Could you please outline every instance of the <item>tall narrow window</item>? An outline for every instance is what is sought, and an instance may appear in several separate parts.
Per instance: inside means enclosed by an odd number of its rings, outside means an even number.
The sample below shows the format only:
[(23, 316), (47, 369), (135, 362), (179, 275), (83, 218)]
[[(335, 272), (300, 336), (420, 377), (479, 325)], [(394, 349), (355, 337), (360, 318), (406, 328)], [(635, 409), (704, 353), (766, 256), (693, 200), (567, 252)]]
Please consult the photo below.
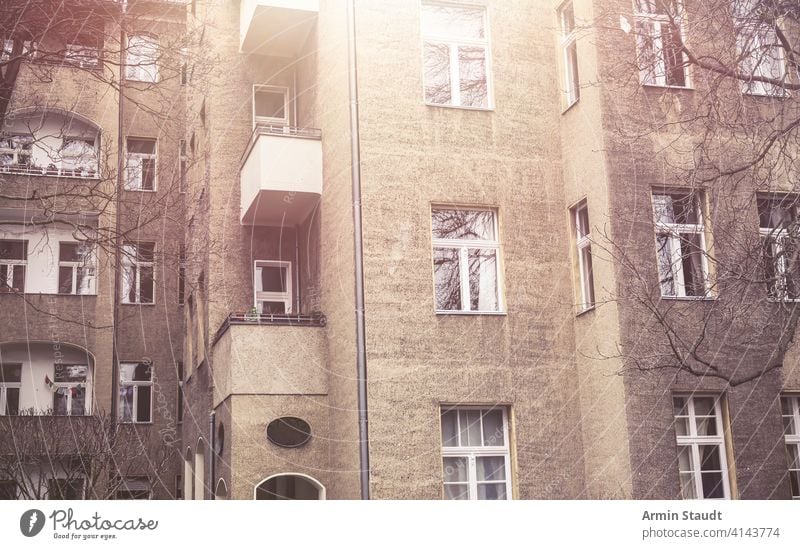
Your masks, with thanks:
[(748, 78), (742, 82), (742, 93), (757, 95), (782, 95), (786, 92), (783, 86), (788, 76), (784, 56), (784, 46), (778, 38), (776, 17), (770, 14), (758, 0), (738, 0), (734, 2), (734, 23), (737, 35), (737, 50), (741, 72)]
[(587, 205), (585, 202), (572, 209), (573, 225), (575, 233), (579, 274), (580, 296), (579, 310), (582, 312), (592, 308), (595, 304), (592, 257), (590, 225)]
[(255, 292), (255, 306), (259, 314), (286, 314), (292, 312), (292, 284), (291, 263), (283, 261), (256, 261), (254, 286)]
[(184, 391), (183, 392), (184, 374), (184, 365), (182, 361), (178, 361), (176, 365), (178, 381), (177, 386), (176, 419), (177, 423), (182, 423), (183, 419)]
[(18, 415), (20, 410), (21, 375), (22, 369), (22, 364), (7, 364), (0, 364), (0, 415)]
[(125, 189), (139, 191), (152, 191), (156, 190), (156, 171), (157, 161), (156, 140), (152, 139), (127, 138), (126, 144), (127, 150), (127, 159)]
[(561, 45), (564, 64), (564, 94), (567, 108), (578, 101), (580, 95), (576, 38), (577, 38), (573, 5), (571, 0), (561, 6), (558, 13), (561, 30)]
[(178, 303), (183, 305), (185, 300), (185, 285), (186, 263), (185, 252), (183, 246), (181, 246), (179, 254), (178, 271)]
[(491, 107), (489, 72), (490, 59), (486, 12), (485, 7), (429, 3), (422, 6), (422, 18), (424, 82), (425, 99), (428, 104), (484, 108)]
[(155, 244), (144, 242), (123, 244), (122, 269), (122, 297), (123, 303), (132, 304), (149, 304), (154, 302), (155, 281), (154, 276), (154, 258)]
[(158, 67), (157, 63), (159, 52), (158, 40), (153, 37), (145, 35), (134, 35), (129, 37), (128, 42), (127, 49), (125, 53), (126, 63), (125, 72), (127, 80), (131, 80), (154, 83), (158, 81)]
[(436, 310), (442, 312), (458, 311), (471, 312), (498, 312), (502, 310), (499, 283), (499, 244), (495, 211), (489, 210), (476, 210), (433, 208), (432, 213), (432, 231)]
[(59, 288), (58, 292), (62, 294), (91, 295), (95, 294), (95, 282), (96, 278), (94, 262), (90, 247), (84, 242), (69, 242), (61, 241), (59, 245)]
[(266, 124), (285, 125), (289, 123), (288, 89), (284, 87), (260, 85), (255, 85), (253, 89), (253, 102), (254, 124)]
[(785, 396), (781, 398), (781, 406), (784, 428), (790, 482), (792, 497), (794, 499), (800, 500), (800, 396)]
[(187, 163), (187, 157), (186, 140), (180, 140), (179, 147), (179, 193), (186, 193)]
[(511, 499), (510, 460), (507, 409), (496, 407), (489, 408), (466, 407), (443, 409), (441, 415), (443, 470), (443, 499), (498, 500)]
[(0, 240), (0, 293), (17, 292), (22, 294), (25, 290), (25, 274), (27, 262), (27, 240)]
[(78, 365), (56, 364), (54, 368), (54, 378), (52, 386), (53, 391), (53, 415), (84, 415), (88, 414), (87, 399), (87, 385), (89, 381), (89, 365)]
[(637, 62), (640, 74), (641, 83), (647, 85), (685, 87), (688, 81), (686, 71), (687, 63), (683, 52), (682, 21), (684, 16), (681, 0), (634, 0), (637, 44), (638, 50)]
[(709, 289), (708, 270), (708, 262), (702, 213), (698, 194), (691, 192), (653, 193), (653, 203), (658, 269), (662, 296), (671, 297), (701, 297), (706, 295)]
[(757, 200), (759, 219), (759, 230), (764, 253), (764, 274), (767, 285), (767, 293), (770, 298), (778, 300), (789, 300), (800, 299), (800, 260), (797, 255), (800, 251), (797, 246), (798, 209), (797, 207), (798, 197), (794, 195), (774, 196), (759, 196)]
[(729, 499), (730, 495), (726, 452), (720, 400), (719, 396), (688, 396), (678, 395), (673, 398), (676, 436), (678, 449), (678, 464), (682, 498), (687, 499)]
[(152, 408), (153, 402), (152, 393), (153, 387), (152, 364), (144, 362), (137, 363), (120, 363), (120, 382), (119, 417), (121, 422), (130, 423), (152, 423)]

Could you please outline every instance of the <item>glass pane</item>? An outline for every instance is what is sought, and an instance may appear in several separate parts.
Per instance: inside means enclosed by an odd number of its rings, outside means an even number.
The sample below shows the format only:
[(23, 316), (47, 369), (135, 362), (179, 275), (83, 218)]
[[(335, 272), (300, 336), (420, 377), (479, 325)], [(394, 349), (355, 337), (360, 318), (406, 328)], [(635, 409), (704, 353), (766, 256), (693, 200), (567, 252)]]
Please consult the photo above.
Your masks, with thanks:
[(699, 448), (701, 471), (721, 471), (720, 450), (718, 445), (700, 445)]
[(476, 457), (477, 471), (477, 482), (488, 481), (501, 481), (506, 479), (505, 464), (505, 458), (502, 456), (489, 456), (485, 457)]
[(662, 54), (664, 59), (666, 74), (666, 84), (670, 86), (678, 86), (682, 87), (686, 85), (685, 61), (683, 57), (682, 46), (681, 31), (678, 25), (665, 22), (661, 22)]
[(88, 365), (72, 365), (56, 364), (54, 367), (54, 381), (62, 383), (69, 382), (84, 382), (87, 380), (88, 370)]
[(59, 416), (68, 414), (68, 401), (69, 387), (59, 387), (53, 395), (53, 414)]
[(467, 484), (446, 484), (444, 487), (444, 498), (448, 500), (469, 500), (469, 490)]
[(460, 482), (468, 482), (467, 463), (468, 457), (445, 457), (443, 461), (444, 479), (445, 483)]
[(460, 428), (460, 446), (481, 446), (481, 413), (477, 410), (459, 410)]
[(137, 259), (143, 262), (152, 262), (154, 259), (155, 248), (155, 244), (151, 242), (141, 242), (136, 245), (131, 247), (135, 250)]
[(583, 238), (589, 235), (590, 230), (589, 227), (588, 208), (585, 206), (581, 206), (583, 207), (578, 208), (576, 216), (577, 234), (578, 238)]
[(669, 296), (676, 296), (676, 291), (672, 261), (672, 249), (671, 238), (667, 235), (661, 234), (657, 236), (657, 252), (659, 273), (660, 283), (662, 295)]
[(466, 210), (444, 209), (433, 209), (432, 214), (432, 220), (433, 238), (440, 239), (481, 240), (496, 241), (494, 222), (494, 212), (489, 210)]
[(448, 44), (426, 42), (424, 46), (424, 76), (425, 98), (428, 103), (443, 105), (450, 104), (452, 100), (451, 90), (450, 69), (450, 52)]
[(566, 36), (575, 28), (574, 13), (572, 2), (569, 2), (562, 7), (560, 11), (561, 17), (562, 34)]
[(582, 258), (582, 267), (581, 280), (585, 297), (585, 306), (594, 305), (594, 294), (593, 269), (591, 247), (588, 246), (581, 249), (580, 251)]
[(706, 289), (705, 285), (706, 278), (703, 266), (703, 251), (701, 235), (694, 233), (684, 233), (680, 235), (681, 239), (682, 273), (683, 272), (685, 294), (688, 296), (700, 296), (705, 295)]
[(793, 498), (800, 498), (800, 471), (791, 471), (790, 474), (790, 480), (792, 495)]
[(120, 417), (122, 422), (131, 422), (133, 419), (133, 404), (134, 386), (120, 386)]
[(20, 364), (3, 364), (0, 368), (0, 381), (8, 383), (16, 383), (21, 381), (21, 370), (22, 368)]
[(156, 167), (156, 158), (141, 158), (141, 189), (147, 190), (151, 190), (155, 189)]
[(19, 415), (19, 406), (20, 388), (6, 388), (6, 404), (5, 415)]
[(479, 484), (477, 488), (478, 490), (478, 500), (507, 500), (506, 487), (505, 483), (499, 483), (497, 484)]
[(477, 8), (454, 6), (430, 5), (422, 5), (422, 32), (426, 35), (431, 35), (479, 39), (484, 37), (484, 8)]
[(690, 446), (679, 446), (678, 457), (678, 464), (680, 472), (691, 472), (695, 470), (693, 466), (692, 447)]
[(72, 294), (73, 272), (73, 267), (59, 267), (59, 287), (58, 292), (62, 294)]
[(278, 266), (256, 266), (256, 292), (285, 292), (289, 290), (286, 283), (286, 276), (287, 268)]
[(483, 446), (505, 446), (503, 424), (503, 415), (502, 410), (491, 410), (483, 412)]
[(127, 138), (127, 150), (129, 153), (146, 154), (155, 154), (156, 146), (156, 141), (151, 139), (141, 139)]
[(27, 241), (17, 240), (0, 240), (0, 259), (9, 260), (17, 259), (19, 260), (23, 260), (27, 258)]
[(715, 399), (711, 397), (694, 397), (694, 412), (696, 416), (715, 416)]
[(275, 91), (257, 90), (254, 95), (255, 111), (256, 117), (264, 117), (282, 119), (286, 119), (285, 104), (285, 94), (281, 91)]
[(705, 499), (723, 499), (724, 497), (723, 477), (721, 472), (714, 472), (710, 473), (701, 473), (701, 478), (703, 490), (703, 495)]
[(697, 207), (695, 195), (687, 194), (673, 193), (675, 194), (653, 194), (654, 219), (657, 223), (672, 224), (697, 224), (699, 220), (697, 213)]
[(150, 365), (146, 363), (123, 363), (120, 365), (121, 373), (121, 381), (151, 381), (151, 372)]
[(279, 315), (286, 314), (286, 304), (282, 301), (278, 302), (274, 301), (259, 301), (260, 308), (258, 309), (260, 314), (277, 314)]
[(461, 105), (473, 107), (488, 107), (488, 90), (486, 70), (486, 51), (484, 47), (460, 46), (458, 51)]
[(60, 242), (59, 247), (59, 261), (63, 262), (67, 261), (72, 262), (78, 262), (82, 261), (82, 255), (79, 251), (79, 244), (76, 242)]
[(72, 393), (71, 411), (69, 412), (73, 415), (84, 415), (86, 412), (86, 390), (85, 385), (81, 387), (73, 387), (70, 389)]
[(459, 250), (455, 249), (435, 248), (434, 254), (435, 295), (436, 310), (461, 310), (462, 306), (461, 297), (461, 286), (459, 264)]
[(675, 422), (676, 436), (690, 436), (689, 425), (689, 418), (685, 417), (676, 417)]
[(792, 435), (796, 434), (794, 421), (792, 417), (783, 417), (784, 431), (785, 435)]
[(495, 311), (499, 310), (498, 301), (497, 272), (496, 251), (488, 249), (470, 249), (468, 253), (470, 294), (470, 310), (477, 311)]
[(454, 447), (458, 446), (457, 410), (450, 410), (442, 413), (441, 418), (442, 442), (443, 446), (448, 447)]
[(137, 411), (136, 422), (149, 422), (151, 419), (151, 414), (150, 410), (151, 406), (151, 386), (139, 386), (137, 389)]
[(787, 451), (788, 463), (789, 469), (800, 469), (800, 445), (796, 444), (787, 444), (786, 447)]
[(680, 473), (681, 493), (681, 497), (684, 499), (697, 499), (697, 497), (694, 480), (694, 473)]
[(154, 270), (152, 266), (142, 266), (140, 269), (140, 296), (139, 303), (153, 303), (154, 299)]
[(767, 229), (777, 229), (789, 226), (796, 216), (795, 211), (796, 211), (795, 204), (796, 198), (790, 196), (782, 198), (757, 198), (760, 228)]

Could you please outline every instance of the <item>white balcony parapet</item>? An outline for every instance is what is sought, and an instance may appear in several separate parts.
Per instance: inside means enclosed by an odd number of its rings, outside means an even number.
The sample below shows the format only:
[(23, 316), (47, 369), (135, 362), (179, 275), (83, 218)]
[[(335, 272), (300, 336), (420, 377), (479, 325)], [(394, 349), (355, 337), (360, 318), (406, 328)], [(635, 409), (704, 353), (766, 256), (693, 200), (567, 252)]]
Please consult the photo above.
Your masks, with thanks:
[(283, 57), (293, 57), (297, 55), (307, 39), (319, 13), (319, 0), (240, 0), (240, 48), (242, 52)]
[(240, 172), (241, 198), (241, 223), (247, 225), (281, 226), (302, 223), (319, 201), (322, 191), (322, 160), (321, 131), (317, 129), (297, 128), (286, 126), (257, 125), (243, 155)]

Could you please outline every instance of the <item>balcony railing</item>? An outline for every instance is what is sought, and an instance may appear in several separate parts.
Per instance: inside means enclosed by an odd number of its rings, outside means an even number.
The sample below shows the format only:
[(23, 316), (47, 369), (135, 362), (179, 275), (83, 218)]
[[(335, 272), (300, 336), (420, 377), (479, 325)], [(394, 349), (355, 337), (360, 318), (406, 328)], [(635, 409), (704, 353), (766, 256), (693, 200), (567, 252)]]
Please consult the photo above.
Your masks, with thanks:
[(237, 312), (229, 314), (216, 333), (213, 342), (216, 343), (228, 329), (232, 325), (253, 325), (276, 326), (321, 327), (324, 327), (328, 321), (323, 313), (301, 314), (263, 314), (253, 313)]
[(40, 176), (70, 178), (93, 179), (99, 178), (99, 171), (91, 169), (69, 169), (53, 167), (47, 168), (36, 166), (20, 164), (13, 165), (0, 165), (0, 174), (19, 175)]

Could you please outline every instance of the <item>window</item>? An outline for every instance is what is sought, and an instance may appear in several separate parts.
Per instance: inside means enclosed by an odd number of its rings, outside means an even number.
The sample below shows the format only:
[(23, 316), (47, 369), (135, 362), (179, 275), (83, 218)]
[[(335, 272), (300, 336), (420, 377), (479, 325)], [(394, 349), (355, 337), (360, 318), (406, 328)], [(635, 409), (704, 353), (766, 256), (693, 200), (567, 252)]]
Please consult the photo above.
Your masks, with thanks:
[(510, 461), (507, 412), (505, 408), (486, 408), (469, 407), (443, 409), (441, 415), (443, 470), (443, 499), (500, 500), (511, 498)]
[(152, 37), (143, 35), (135, 35), (128, 38), (128, 47), (126, 53), (126, 79), (145, 82), (158, 82), (158, 69), (157, 65), (158, 51), (158, 40)]
[[(2, 51), (0, 51), (0, 63), (8, 62), (12, 57), (14, 45), (14, 39), (2, 39), (0, 42), (2, 45)], [(24, 40), (19, 56), (26, 57), (36, 52), (36, 43), (28, 40)]]
[[(89, 175), (94, 176), (97, 171), (97, 152), (94, 138), (72, 137), (67, 137), (63, 140), (61, 149), (59, 153), (61, 167), (64, 171), (64, 175)], [(77, 170), (78, 174), (74, 174)]]
[(637, 61), (639, 69), (641, 83), (646, 85), (686, 87), (688, 83), (685, 58), (682, 50), (683, 46), (682, 30), (683, 8), (680, 0), (634, 0), (638, 57)]
[(285, 125), (289, 123), (288, 108), (288, 89), (284, 87), (255, 85), (253, 95), (254, 123)]
[(25, 289), (25, 274), (27, 262), (27, 240), (0, 240), (0, 293), (18, 292), (23, 293)]
[(800, 500), (800, 396), (785, 396), (781, 398), (781, 406), (784, 428), (787, 456), (792, 497), (794, 499)]
[(65, 63), (83, 68), (98, 68), (100, 60), (100, 48), (95, 45), (77, 44), (67, 44), (64, 57)]
[(767, 285), (767, 293), (770, 298), (778, 300), (789, 300), (800, 299), (800, 262), (797, 258), (797, 235), (798, 225), (797, 196), (791, 195), (782, 196), (759, 196), (757, 200), (759, 219), (759, 230), (764, 253), (764, 274)]
[(84, 479), (48, 479), (48, 488), (47, 499), (52, 500), (82, 500), (84, 489)]
[(127, 157), (125, 190), (137, 190), (154, 191), (156, 188), (156, 140), (150, 139), (127, 138)]
[(185, 254), (183, 246), (181, 246), (179, 254), (178, 273), (178, 303), (183, 306), (185, 299), (185, 283), (186, 263)]
[(489, 210), (477, 210), (434, 208), (432, 212), (433, 253), (435, 288), (435, 305), (438, 312), (460, 311), (469, 312), (501, 312), (499, 280), (499, 246), (495, 211)]
[(653, 193), (653, 204), (658, 268), (662, 297), (702, 297), (708, 294), (708, 266), (702, 214), (698, 194), (690, 192)]
[(579, 309), (581, 312), (592, 308), (595, 304), (590, 228), (587, 203), (583, 203), (572, 209), (573, 227), (576, 234), (576, 243), (579, 274), (580, 294), (580, 302)]
[(787, 75), (782, 45), (778, 38), (774, 21), (770, 22), (769, 16), (762, 11), (765, 7), (755, 0), (738, 0), (733, 2), (734, 12), (734, 23), (737, 34), (737, 50), (741, 72), (751, 78), (742, 82), (742, 93), (757, 95), (785, 95), (785, 90), (782, 85), (758, 80), (767, 79), (782, 83), (786, 81)]
[(95, 269), (90, 247), (85, 242), (69, 242), (61, 241), (59, 245), (59, 285), (58, 294), (91, 295), (95, 294)]
[(255, 293), (255, 306), (259, 314), (286, 314), (292, 312), (291, 262), (282, 261), (255, 261), (255, 279), (254, 283)]
[(567, 108), (579, 100), (580, 93), (578, 71), (578, 64), (576, 40), (577, 36), (573, 5), (572, 1), (568, 1), (560, 8), (558, 13), (561, 30), (561, 36), (562, 40), (561, 45), (564, 62), (564, 91)]
[(145, 477), (130, 477), (125, 478), (115, 493), (115, 500), (146, 500), (150, 499), (151, 491), (150, 481)]
[(678, 462), (682, 499), (728, 499), (730, 494), (720, 398), (713, 396), (675, 396), (673, 399), (676, 435), (678, 450)]
[(153, 386), (152, 375), (152, 367), (150, 363), (140, 362), (136, 363), (120, 363), (120, 407), (119, 416), (121, 422), (130, 423), (152, 423), (152, 390)]
[(21, 364), (0, 364), (0, 415), (19, 415), (20, 408), (21, 374), (22, 368)]
[(155, 280), (154, 275), (154, 243), (139, 242), (134, 244), (123, 244), (122, 271), (122, 302), (128, 304), (149, 304), (154, 303)]
[(432, 3), (422, 5), (423, 60), (425, 101), (430, 104), (482, 108), (491, 108), (489, 75), (490, 63), (486, 10), (482, 7)]
[(54, 368), (54, 381), (51, 388), (53, 392), (53, 415), (84, 415), (88, 414), (87, 399), (87, 384), (89, 380), (89, 365), (78, 365), (56, 364)]
[(29, 135), (0, 135), (0, 170), (7, 169), (14, 167), (27, 167), (32, 165), (32, 155), (34, 138)]
[(179, 193), (185, 193), (186, 191), (187, 163), (186, 140), (180, 140), (179, 149)]
[(183, 390), (184, 376), (184, 365), (182, 361), (178, 361), (176, 365), (178, 381), (177, 388), (176, 419), (177, 423), (182, 423), (183, 419), (184, 394)]
[(13, 480), (0, 480), (0, 500), (18, 500), (17, 489), (17, 482)]
[(183, 475), (176, 475), (175, 480), (175, 500), (179, 500), (183, 499)]

